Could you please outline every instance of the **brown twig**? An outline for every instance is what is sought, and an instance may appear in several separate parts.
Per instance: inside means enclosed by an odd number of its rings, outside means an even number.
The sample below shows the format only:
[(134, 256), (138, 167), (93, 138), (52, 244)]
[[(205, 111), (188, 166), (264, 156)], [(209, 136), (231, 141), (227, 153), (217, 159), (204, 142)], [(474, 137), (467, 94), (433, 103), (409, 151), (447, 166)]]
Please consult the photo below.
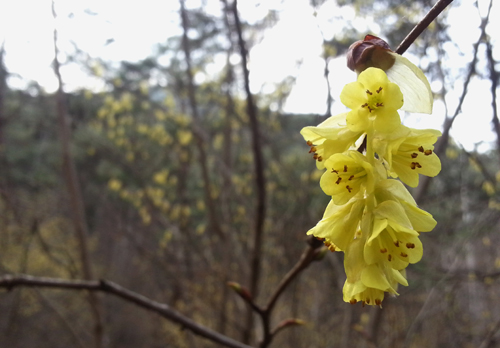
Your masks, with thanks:
[(402, 55), (430, 24), (434, 19), (454, 0), (438, 0), (437, 2), (426, 15), (412, 30), (405, 38), (400, 44), (397, 48), (395, 52)]
[(270, 297), (265, 307), (261, 307), (257, 305), (250, 293), (238, 284), (231, 282), (227, 284), (247, 303), (248, 303), (251, 309), (260, 316), (262, 324), (263, 336), (259, 344), (259, 348), (267, 348), (276, 334), (286, 327), (293, 325), (298, 325), (302, 323), (296, 319), (286, 320), (271, 330), (270, 318), (276, 302), (284, 291), (295, 278), (314, 261), (320, 259), (320, 253), (322, 252), (320, 248), (323, 244), (322, 242), (311, 236), (308, 240), (308, 246), (302, 254), (299, 260), (290, 271), (286, 274)]
[(208, 169), (207, 158), (204, 146), (204, 141), (200, 126), (199, 127), (200, 118), (196, 96), (196, 91), (194, 81), (190, 48), (189, 39), (187, 34), (189, 27), (187, 12), (185, 6), (185, 0), (180, 0), (180, 12), (183, 31), (182, 40), (182, 45), (185, 57), (185, 62), (187, 66), (186, 71), (188, 79), (188, 95), (191, 111), (194, 121), (192, 124), (192, 130), (196, 140), (204, 185), (205, 204), (206, 204), (208, 211), (208, 216), (210, 224), (213, 230), (223, 239), (224, 234), (217, 218), (215, 209), (216, 205), (213, 201), (211, 193), (211, 184)]
[[(257, 297), (258, 293), (258, 285), (261, 269), (263, 231), (266, 207), (266, 185), (264, 173), (264, 164), (261, 146), (261, 138), (256, 106), (250, 88), (248, 64), (248, 53), (243, 35), (237, 7), (237, 0), (234, 0), (231, 7), (240, 50), (241, 60), (244, 78), (244, 84), (246, 95), (246, 106), (249, 119), (252, 138), (252, 149), (254, 160), (256, 187), (257, 192), (256, 213), (252, 255), (251, 256), (250, 283), (250, 291), (253, 297)], [(253, 324), (253, 315), (249, 309), (247, 316), (247, 321), (246, 330), (244, 334), (244, 342), (249, 343)]]
[[(467, 75), (464, 82), (462, 93), (459, 99), (459, 102), (452, 117), (446, 117), (444, 122), (442, 135), (436, 144), (435, 153), (440, 157), (445, 151), (449, 141), (449, 134), (454, 121), (461, 112), (462, 105), (468, 92), (468, 86), (476, 70), (477, 56), (480, 43), (482, 42), (486, 34), (486, 26), (489, 20), (492, 4), (491, 0), (486, 17), (481, 20), (481, 32), (479, 38), (472, 48), (474, 49), (473, 58), (469, 64)], [(430, 184), (431, 178), (426, 176), (424, 176), (415, 195), (415, 199), (417, 203), (423, 198)]]
[(481, 348), (486, 348), (490, 347), (495, 335), (500, 329), (500, 319), (496, 321), (496, 322), (488, 332), (485, 336), (485, 337), (480, 346), (478, 347)]
[[(89, 280), (93, 278), (93, 272), (88, 250), (88, 227), (82, 194), (75, 163), (71, 149), (71, 131), (67, 120), (68, 114), (63, 87), (64, 86), (60, 70), (60, 63), (58, 59), (58, 33), (55, 27), (53, 34), (54, 54), (53, 68), (58, 81), (58, 88), (56, 94), (56, 103), (62, 154), (63, 173), (69, 196), (72, 219), (79, 243), (81, 265), (84, 279)], [(103, 347), (103, 330), (101, 308), (98, 298), (91, 292), (89, 295), (89, 302), (91, 310), (95, 323), (94, 332), (96, 348)], [(54, 1), (52, 1), (52, 13), (54, 20), (57, 18)]]
[(291, 270), (285, 275), (268, 301), (266, 305), (259, 313), (261, 317), (263, 326), (263, 337), (259, 346), (262, 348), (268, 347), (277, 332), (282, 331), (277, 327), (271, 330), (270, 323), (270, 317), (274, 307), (278, 299), (283, 292), (294, 279), (315, 260), (318, 255), (319, 248), (324, 244), (311, 236), (309, 240), (309, 245), (302, 254), (299, 260)]
[(87, 290), (93, 292), (99, 291), (117, 296), (128, 302), (134, 303), (138, 306), (158, 314), (167, 319), (177, 323), (196, 334), (226, 347), (235, 348), (252, 348), (249, 346), (241, 343), (197, 323), (178, 312), (166, 304), (154, 301), (142, 295), (125, 288), (113, 282), (105, 280), (96, 281), (94, 280), (67, 280), (54, 278), (36, 277), (25, 275), (6, 275), (0, 278), (0, 288), (5, 288), (10, 290), (16, 287), (40, 287), (55, 288), (71, 290)]
[(497, 151), (500, 155), (500, 121), (498, 117), (497, 104), (496, 100), (497, 96), (496, 92), (498, 85), (499, 75), (495, 67), (496, 63), (494, 59), (492, 50), (493, 50), (491, 43), (488, 40), (486, 43), (487, 48), (486, 53), (487, 53), (488, 65), (490, 74), (491, 88), (492, 104), (491, 102), (493, 114), (492, 120), (493, 126), (497, 136)]

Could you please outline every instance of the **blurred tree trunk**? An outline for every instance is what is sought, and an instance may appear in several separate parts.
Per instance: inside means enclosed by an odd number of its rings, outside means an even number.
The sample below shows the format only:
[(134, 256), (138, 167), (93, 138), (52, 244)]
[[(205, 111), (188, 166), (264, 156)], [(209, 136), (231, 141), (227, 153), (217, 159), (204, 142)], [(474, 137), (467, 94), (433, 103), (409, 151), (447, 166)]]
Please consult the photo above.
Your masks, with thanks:
[[(76, 168), (71, 149), (71, 131), (68, 122), (68, 114), (63, 87), (63, 82), (60, 70), (60, 63), (58, 59), (57, 29), (55, 26), (53, 35), (54, 49), (54, 55), (53, 68), (58, 81), (58, 89), (56, 95), (56, 103), (62, 154), (63, 176), (66, 182), (67, 189), (69, 196), (72, 219), (79, 243), (81, 265), (84, 279), (89, 280), (93, 279), (93, 272), (89, 254), (88, 239), (88, 226), (85, 213), (81, 189)], [(100, 300), (95, 293), (89, 292), (88, 297), (94, 322), (94, 333), (95, 347), (99, 348), (103, 347), (103, 327)], [(52, 13), (55, 21), (57, 17), (55, 9), (55, 4), (52, 0)]]

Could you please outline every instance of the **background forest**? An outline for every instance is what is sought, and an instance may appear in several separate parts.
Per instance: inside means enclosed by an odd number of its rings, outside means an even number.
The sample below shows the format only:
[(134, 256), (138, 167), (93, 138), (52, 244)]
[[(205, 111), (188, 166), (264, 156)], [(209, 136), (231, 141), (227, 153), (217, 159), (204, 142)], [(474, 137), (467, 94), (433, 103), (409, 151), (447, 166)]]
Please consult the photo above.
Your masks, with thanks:
[[(294, 45), (293, 37), (279, 39), (274, 47), (262, 46), (280, 24), (283, 9), (297, 0), (265, 1), (164, 1), (173, 3), (166, 20), (177, 23), (177, 31), (164, 33), (148, 55), (133, 61), (114, 61), (92, 55), (56, 24), (81, 17), (100, 18), (91, 7), (73, 12), (69, 1), (53, 2), (53, 63), (50, 67), (57, 89), (20, 76), (5, 63), (11, 42), (6, 41), (0, 53), (0, 347), (268, 347), (496, 347), (500, 345), (500, 249), (500, 128), (496, 98), (500, 74), (500, 31), (490, 19), (500, 17), (500, 4), (490, 0), (453, 2), (412, 45), (405, 55), (425, 71), (436, 99), (434, 116), (402, 115), (403, 122), (418, 128), (435, 127), (444, 132), (435, 149), (443, 163), (440, 175), (431, 179), (421, 177), (421, 185), (413, 191), (416, 201), (439, 222), (433, 232), (423, 235), (424, 260), (408, 268), (409, 287), (399, 287), (400, 297), (384, 299), (383, 309), (351, 305), (342, 301), (342, 288), (345, 278), (342, 253), (331, 253), (305, 236), (321, 217), (329, 199), (318, 185), (320, 174), (299, 131), (305, 126), (316, 125), (343, 107), (337, 97), (344, 84), (355, 79), (355, 74), (346, 75), (345, 54), (349, 45), (370, 33), (385, 39), (394, 49), (434, 5), (435, 0), (300, 0), (308, 11), (296, 14), (295, 23), (315, 21), (320, 39), (317, 58), (320, 84), (307, 85), (299, 56), (288, 76), (256, 85), (252, 80), (275, 74), (252, 59), (259, 51), (270, 59)], [(220, 334), (220, 341), (207, 337), (171, 313), (176, 313)], [(469, 132), (452, 132), (455, 119)], [(159, 302), (149, 307), (135, 293)], [(30, 275), (38, 278), (22, 277), (13, 285), (11, 276)], [(37, 277), (60, 278), (60, 285)], [(455, 13), (467, 14), (460, 24)], [(113, 36), (101, 44), (113, 46)]]

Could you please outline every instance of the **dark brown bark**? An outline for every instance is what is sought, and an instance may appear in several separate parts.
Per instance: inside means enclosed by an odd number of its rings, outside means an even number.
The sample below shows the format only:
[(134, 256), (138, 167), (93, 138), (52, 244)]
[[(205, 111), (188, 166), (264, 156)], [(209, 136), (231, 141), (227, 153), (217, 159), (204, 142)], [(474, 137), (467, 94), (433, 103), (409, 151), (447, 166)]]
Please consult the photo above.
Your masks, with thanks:
[[(61, 144), (61, 150), (63, 170), (63, 176), (65, 181), (70, 202), (69, 206), (72, 216), (72, 220), (79, 244), (81, 266), (84, 279), (89, 280), (93, 279), (93, 272), (89, 254), (88, 241), (88, 226), (85, 214), (83, 198), (76, 168), (71, 150), (71, 131), (68, 122), (68, 114), (63, 87), (63, 82), (60, 70), (60, 64), (58, 58), (57, 29), (54, 29), (53, 41), (54, 43), (54, 57), (53, 68), (58, 81), (58, 89), (56, 93), (56, 110), (59, 126), (59, 132)], [(103, 347), (103, 328), (100, 302), (95, 293), (89, 293), (89, 302), (94, 322), (95, 347), (99, 348)], [(56, 19), (55, 4), (52, 0), (52, 11), (54, 19)]]
[[(251, 261), (249, 286), (250, 292), (255, 299), (258, 295), (258, 286), (261, 270), (263, 231), (266, 208), (266, 182), (264, 174), (264, 163), (261, 145), (260, 127), (257, 115), (257, 109), (250, 88), (248, 61), (248, 53), (245, 41), (243, 37), (242, 28), (237, 7), (237, 0), (234, 0), (231, 7), (240, 51), (246, 97), (246, 108), (250, 123), (250, 127), (252, 138), (252, 149), (254, 162), (255, 180), (257, 196), (255, 215), (255, 222), (253, 238), (253, 248), (251, 257)], [(250, 343), (253, 324), (253, 314), (250, 307), (247, 313), (247, 322), (243, 340), (246, 343)]]

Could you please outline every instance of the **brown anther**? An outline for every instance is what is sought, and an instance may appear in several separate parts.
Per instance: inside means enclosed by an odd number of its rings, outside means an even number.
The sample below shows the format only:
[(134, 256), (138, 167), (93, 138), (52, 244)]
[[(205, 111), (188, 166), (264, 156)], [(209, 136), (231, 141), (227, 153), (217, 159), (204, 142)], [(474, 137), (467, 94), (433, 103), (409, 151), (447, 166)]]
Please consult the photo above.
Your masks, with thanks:
[(375, 302), (377, 306), (380, 306), (382, 302), (380, 299), (376, 299)]
[(366, 92), (367, 94), (371, 95), (374, 93), (370, 92), (367, 88)]
[(429, 149), (430, 150), (425, 150), (424, 154), (427, 156), (432, 154), (433, 152), (433, 151)]
[(381, 253), (386, 253), (387, 251), (387, 249), (385, 248), (383, 248), (381, 249), (380, 250)]
[(335, 246), (331, 245), (329, 247), (328, 245), (328, 249), (332, 252), (335, 252), (336, 251)]
[(416, 153), (412, 153), (411, 156), (413, 159), (417, 157), (419, 155)]
[(415, 244), (413, 243), (406, 243), (406, 247), (410, 249), (411, 249), (415, 248)]
[(310, 149), (309, 153), (313, 153), (317, 151), (317, 148), (313, 146), (310, 148)]
[(401, 243), (399, 241), (395, 241), (394, 244), (396, 247), (399, 247), (399, 243)]
[(354, 178), (354, 175), (351, 175), (348, 180), (350, 181), (351, 180)]
[(362, 307), (365, 307), (365, 301), (362, 301)]
[(373, 110), (373, 109), (368, 106), (368, 107), (370, 114)]
[(308, 146), (312, 146), (314, 144), (310, 141), (308, 141), (306, 142)]
[(410, 166), (412, 170), (415, 170), (417, 168), (422, 168), (422, 166), (417, 162), (412, 162)]
[(315, 238), (320, 241), (324, 241), (325, 239), (326, 238), (316, 237)]
[(368, 103), (366, 103), (360, 106), (363, 108), (365, 107), (368, 106)]
[(318, 156), (317, 161), (321, 162), (322, 160), (322, 156)]
[(335, 173), (338, 174), (338, 171), (333, 168), (332, 169), (331, 173)]
[(348, 302), (353, 305), (357, 303), (357, 300), (356, 299), (352, 299)]
[(400, 256), (401, 254), (401, 257), (405, 258), (409, 255), (405, 254), (407, 253), (401, 252)]
[(347, 172), (348, 168), (347, 165), (344, 165), (344, 169), (343, 172)]
[(347, 189), (350, 194), (352, 190), (352, 188), (347, 185), (346, 184), (346, 189)]
[(343, 178), (339, 177), (336, 182), (337, 186), (341, 181), (342, 179)]
[(424, 150), (423, 146), (419, 146), (421, 147), (418, 147), (418, 151), (423, 152), (424, 152)]
[(382, 87), (378, 87), (380, 88), (375, 92), (380, 93), (381, 92), (383, 88)]
[(390, 253), (388, 256), (388, 260), (389, 262), (392, 261), (392, 256)]
[(384, 106), (383, 103), (377, 103), (376, 105), (377, 107), (381, 107)]
[(370, 303), (370, 299), (366, 299), (366, 304), (369, 304)]
[(317, 160), (319, 156), (316, 152), (313, 156), (313, 159)]

